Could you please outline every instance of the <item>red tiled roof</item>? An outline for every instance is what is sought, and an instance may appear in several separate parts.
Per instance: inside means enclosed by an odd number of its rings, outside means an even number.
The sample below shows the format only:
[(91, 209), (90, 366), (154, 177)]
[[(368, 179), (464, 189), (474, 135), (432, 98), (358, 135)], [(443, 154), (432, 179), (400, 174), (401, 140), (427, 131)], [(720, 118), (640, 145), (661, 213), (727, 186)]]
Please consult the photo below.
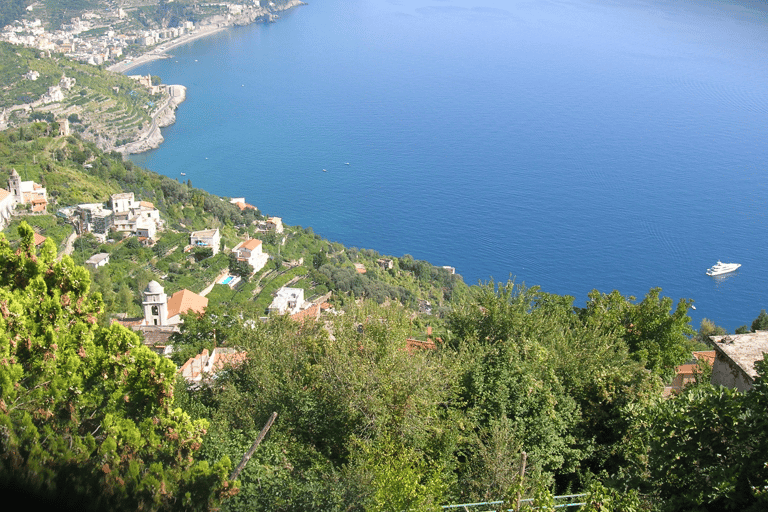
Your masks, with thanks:
[(262, 244), (261, 240), (255, 239), (249, 239), (241, 244), (241, 247), (252, 251), (258, 247)]
[(208, 299), (186, 289), (182, 289), (171, 296), (168, 302), (168, 319), (182, 313), (185, 313), (191, 310), (199, 314), (203, 314), (208, 304)]
[(34, 240), (34, 244), (35, 246), (39, 246), (44, 243), (47, 238), (46, 237), (35, 232), (34, 234), (33, 232)]
[(693, 356), (698, 360), (702, 360), (706, 362), (711, 366), (713, 366), (716, 357), (716, 353), (715, 349), (710, 351), (701, 351), (693, 352)]
[(305, 320), (310, 318), (315, 320), (319, 318), (320, 308), (320, 304), (314, 304), (308, 308), (298, 312), (290, 316), (292, 320), (298, 321), (303, 323)]
[(410, 339), (406, 339), (406, 344), (405, 351), (412, 352), (417, 349), (426, 350), (436, 350), (436, 344), (431, 341), (424, 341), (408, 338)]
[(236, 202), (234, 203), (240, 210), (251, 209), (257, 209), (256, 207), (247, 203), (241, 202)]

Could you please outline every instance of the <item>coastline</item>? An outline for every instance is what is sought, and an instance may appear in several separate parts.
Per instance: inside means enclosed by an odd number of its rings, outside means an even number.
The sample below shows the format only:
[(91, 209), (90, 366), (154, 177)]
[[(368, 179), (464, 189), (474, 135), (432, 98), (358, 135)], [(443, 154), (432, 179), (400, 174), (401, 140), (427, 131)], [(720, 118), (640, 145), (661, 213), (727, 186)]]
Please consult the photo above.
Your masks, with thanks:
[(236, 16), (216, 17), (205, 20), (191, 33), (183, 35), (177, 38), (161, 44), (162, 50), (157, 47), (129, 61), (122, 61), (107, 67), (107, 70), (119, 73), (124, 73), (134, 68), (158, 59), (170, 58), (169, 51), (177, 47), (201, 38), (209, 36), (234, 26), (240, 26), (260, 22), (274, 22), (278, 17), (277, 13), (285, 11), (301, 5), (308, 5), (300, 0), (291, 0), (284, 5), (273, 9), (258, 8)]
[[(249, 10), (237, 16), (216, 17), (205, 20), (191, 33), (183, 35), (165, 43), (129, 61), (122, 61), (106, 68), (107, 70), (118, 73), (125, 73), (134, 68), (155, 60), (170, 58), (169, 50), (201, 38), (209, 36), (234, 26), (242, 26), (258, 22), (274, 22), (278, 17), (277, 13), (302, 5), (308, 5), (300, 0), (291, 0), (285, 4), (272, 10), (261, 8)], [(160, 128), (168, 126), (175, 122), (175, 111), (179, 104), (185, 100), (187, 88), (182, 85), (168, 85), (169, 97), (165, 104), (153, 114), (153, 120), (149, 128), (135, 140), (119, 147), (110, 148), (125, 155), (142, 153), (158, 147), (164, 140)]]

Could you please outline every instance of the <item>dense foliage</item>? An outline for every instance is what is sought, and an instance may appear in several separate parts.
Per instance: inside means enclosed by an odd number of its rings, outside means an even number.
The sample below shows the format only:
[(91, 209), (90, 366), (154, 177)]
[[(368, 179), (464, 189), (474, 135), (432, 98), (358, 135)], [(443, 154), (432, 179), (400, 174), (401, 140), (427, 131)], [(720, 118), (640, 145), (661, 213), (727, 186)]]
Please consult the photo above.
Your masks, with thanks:
[(129, 510), (161, 508), (185, 510), (206, 509), (234, 490), (225, 479), (229, 463), (226, 457), (212, 464), (194, 459), (206, 430), (205, 420), (193, 420), (174, 404), (175, 366), (145, 348), (134, 334), (117, 324), (105, 329), (95, 324), (101, 305), (99, 295), (89, 295), (90, 278), (87, 271), (66, 257), (57, 262), (53, 243), (46, 243), (36, 255), (31, 229), (22, 224), (20, 246), (15, 250), (0, 236), (0, 483), (21, 487), (63, 502), (79, 502), (89, 509)]

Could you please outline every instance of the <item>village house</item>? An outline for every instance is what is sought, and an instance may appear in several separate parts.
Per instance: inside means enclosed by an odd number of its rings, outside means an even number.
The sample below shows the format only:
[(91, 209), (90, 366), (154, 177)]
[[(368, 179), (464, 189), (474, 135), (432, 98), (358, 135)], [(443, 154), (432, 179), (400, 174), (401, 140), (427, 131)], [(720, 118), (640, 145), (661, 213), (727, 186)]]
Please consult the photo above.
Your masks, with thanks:
[(143, 237), (151, 239), (155, 238), (157, 232), (162, 226), (162, 222), (159, 211), (154, 207), (153, 203), (146, 201), (136, 201), (133, 193), (121, 193), (110, 196), (110, 203), (114, 216), (113, 222), (115, 230), (121, 232), (128, 232), (136, 236)]
[(218, 228), (192, 232), (190, 235), (190, 246), (197, 247), (208, 248), (212, 249), (214, 255), (218, 254), (221, 241), (220, 233)]
[(665, 387), (663, 394), (667, 396), (680, 393), (685, 387), (691, 384), (695, 384), (701, 372), (699, 361), (706, 363), (709, 367), (713, 366), (716, 357), (716, 353), (713, 349), (712, 351), (697, 351), (692, 353), (693, 360), (685, 364), (675, 367), (675, 376), (670, 385)]
[(89, 259), (85, 261), (85, 265), (95, 270), (100, 267), (107, 265), (109, 263), (110, 253), (97, 253), (89, 258)]
[(229, 202), (237, 206), (241, 211), (244, 210), (248, 209), (257, 210), (256, 206), (247, 203), (246, 204), (244, 197), (239, 198), (232, 198)]
[(89, 232), (104, 239), (114, 224), (114, 219), (112, 210), (107, 209), (100, 203), (78, 204), (74, 212), (74, 220), (79, 234)]
[(216, 373), (220, 372), (230, 367), (236, 367), (242, 364), (247, 357), (245, 352), (239, 352), (232, 348), (226, 348), (216, 347), (209, 353), (208, 349), (203, 349), (202, 353), (188, 360), (179, 370), (183, 377), (190, 383), (198, 383), (207, 378), (214, 378)]
[(741, 391), (751, 390), (758, 373), (755, 368), (755, 363), (763, 359), (765, 353), (768, 353), (768, 331), (757, 331), (751, 333), (716, 336), (710, 336), (716, 352), (716, 356), (713, 367), (711, 382), (715, 385), (720, 385)]
[(254, 272), (261, 270), (266, 264), (269, 258), (268, 254), (263, 252), (261, 240), (255, 239), (249, 239), (238, 244), (233, 250), (234, 253), (238, 261), (246, 262), (252, 267)]
[(296, 288), (282, 287), (277, 291), (274, 299), (268, 308), (269, 313), (286, 314), (292, 315), (300, 311), (304, 304), (304, 290), (300, 288)]
[(284, 228), (281, 217), (269, 217), (266, 221), (262, 221), (258, 223), (257, 229), (262, 232), (273, 232), (277, 234), (280, 234), (284, 232)]

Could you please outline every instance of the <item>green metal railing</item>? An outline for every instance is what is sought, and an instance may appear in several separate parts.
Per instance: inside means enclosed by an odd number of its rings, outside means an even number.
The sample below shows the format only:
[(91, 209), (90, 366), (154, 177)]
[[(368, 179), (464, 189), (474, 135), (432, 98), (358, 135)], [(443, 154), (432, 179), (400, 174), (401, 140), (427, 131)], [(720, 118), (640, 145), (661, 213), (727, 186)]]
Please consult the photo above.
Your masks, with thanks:
[[(497, 501), (474, 503), (447, 505), (440, 507), (447, 511), (470, 512), (496, 512), (503, 510), (510, 512), (532, 510), (543, 510), (547, 508), (533, 507), (534, 498), (528, 498), (518, 500), (518, 506), (514, 507), (512, 502), (507, 502), (507, 506), (513, 507), (504, 509), (505, 501)], [(553, 496), (555, 503), (554, 509), (573, 507), (579, 507), (587, 504), (581, 500), (588, 494), (572, 494), (570, 495)]]

